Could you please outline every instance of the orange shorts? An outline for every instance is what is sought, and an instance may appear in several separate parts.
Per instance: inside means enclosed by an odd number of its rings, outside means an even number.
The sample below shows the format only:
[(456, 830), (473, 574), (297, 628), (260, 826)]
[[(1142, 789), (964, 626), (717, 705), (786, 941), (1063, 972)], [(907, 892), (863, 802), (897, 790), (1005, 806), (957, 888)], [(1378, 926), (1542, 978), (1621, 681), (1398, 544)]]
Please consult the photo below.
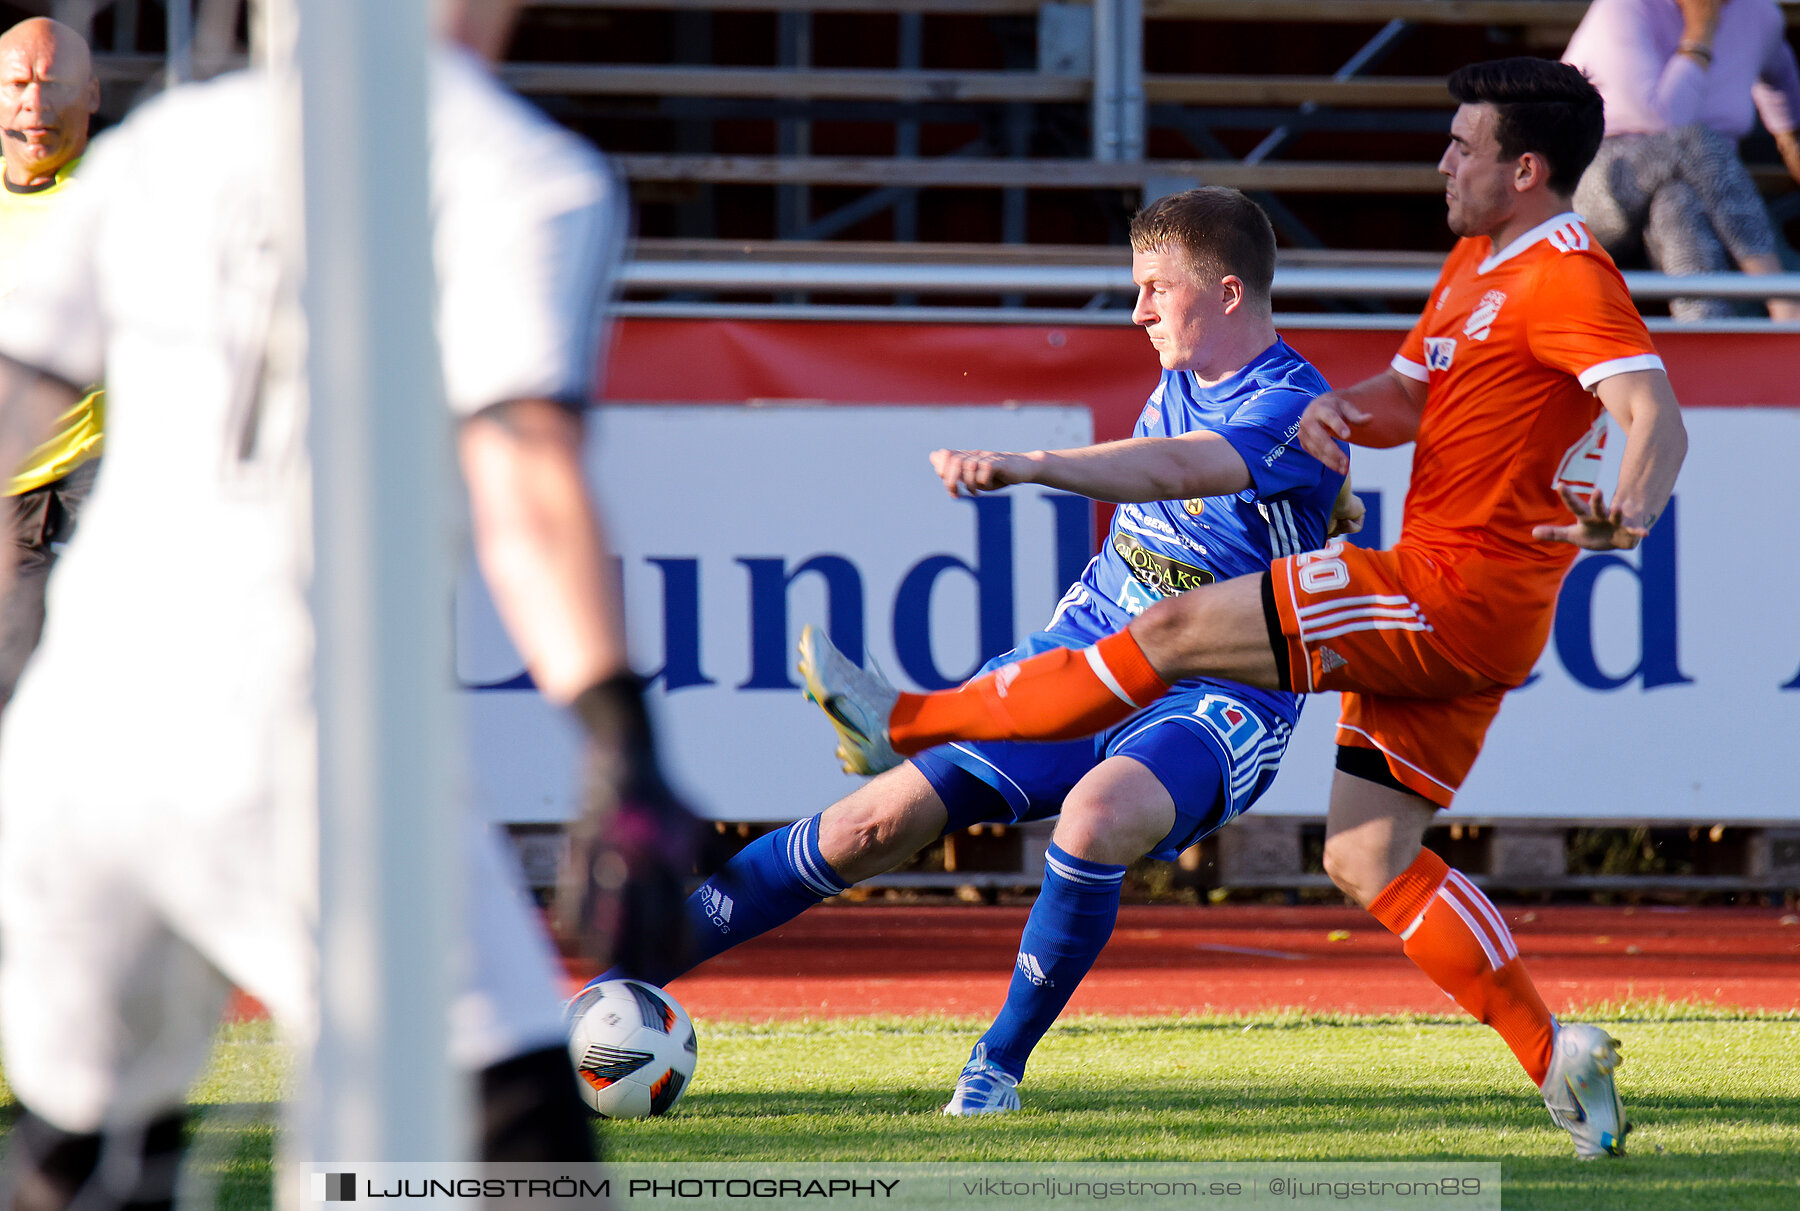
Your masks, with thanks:
[(1425, 558), (1403, 550), (1370, 551), (1338, 540), (1320, 550), (1278, 560), (1271, 566), (1271, 587), (1287, 648), (1294, 689), (1299, 692), (1343, 691), (1336, 743), (1381, 751), (1395, 780), (1439, 806), (1448, 806), (1474, 761), (1508, 687), (1456, 663), (1438, 643), (1420, 596), (1428, 599), (1438, 576)]

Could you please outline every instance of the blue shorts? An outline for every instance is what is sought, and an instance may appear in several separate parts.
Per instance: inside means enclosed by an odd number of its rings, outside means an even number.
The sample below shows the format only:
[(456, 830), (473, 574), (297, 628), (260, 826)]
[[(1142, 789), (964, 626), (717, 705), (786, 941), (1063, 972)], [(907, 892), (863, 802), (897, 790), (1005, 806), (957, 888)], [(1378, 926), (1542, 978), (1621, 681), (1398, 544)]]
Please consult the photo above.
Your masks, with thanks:
[[(958, 742), (934, 748), (912, 759), (949, 811), (946, 833), (984, 822), (1021, 822), (1055, 817), (1069, 791), (1107, 756), (1128, 756), (1147, 767), (1175, 801), (1176, 821), (1169, 833), (1147, 852), (1150, 857), (1168, 861), (1248, 808), (1269, 787), (1291, 734), (1291, 724), (1247, 697), (1234, 696), (1230, 683), (1189, 681), (1114, 727), (1090, 737), (1062, 742)], [(1009, 653), (988, 662), (982, 672), (1057, 647), (1086, 646), (1077, 636), (1038, 631)]]

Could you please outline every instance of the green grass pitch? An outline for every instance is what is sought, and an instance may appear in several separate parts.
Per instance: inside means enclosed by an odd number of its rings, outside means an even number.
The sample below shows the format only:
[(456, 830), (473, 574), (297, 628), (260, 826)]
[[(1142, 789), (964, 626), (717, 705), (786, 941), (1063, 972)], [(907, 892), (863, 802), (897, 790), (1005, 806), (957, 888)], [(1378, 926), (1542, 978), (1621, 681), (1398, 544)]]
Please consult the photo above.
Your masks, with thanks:
[[(949, 1119), (937, 1113), (982, 1022), (881, 1019), (764, 1024), (700, 1023), (700, 1065), (690, 1095), (668, 1118), (611, 1124), (606, 1129), (608, 1157), (619, 1161), (768, 1160), (1450, 1160), (1503, 1162), (1506, 1208), (1686, 1208), (1783, 1209), (1800, 1207), (1800, 1016), (1743, 1015), (1667, 1005), (1610, 1007), (1586, 1018), (1609, 1026), (1625, 1042), (1621, 1086), (1636, 1127), (1625, 1160), (1578, 1164), (1497, 1036), (1464, 1018), (1330, 1018), (1290, 1015), (1168, 1020), (1075, 1019), (1056, 1028), (1040, 1047), (1022, 1089), (1023, 1112), (979, 1120)], [(281, 1058), (263, 1026), (235, 1026), (223, 1032), (211, 1069), (195, 1090), (197, 1171), (221, 1207), (265, 1208), (274, 1105), (284, 1081)]]

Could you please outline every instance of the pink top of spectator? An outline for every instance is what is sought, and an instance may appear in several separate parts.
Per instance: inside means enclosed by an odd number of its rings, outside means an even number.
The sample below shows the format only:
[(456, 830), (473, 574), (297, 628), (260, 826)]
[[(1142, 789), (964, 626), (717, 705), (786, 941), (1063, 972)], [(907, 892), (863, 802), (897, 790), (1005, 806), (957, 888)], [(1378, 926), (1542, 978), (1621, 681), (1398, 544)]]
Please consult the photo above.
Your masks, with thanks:
[(1771, 133), (1791, 132), (1800, 122), (1800, 66), (1786, 41), (1783, 16), (1776, 0), (1728, 0), (1721, 9), (1710, 69), (1677, 52), (1684, 20), (1676, 0), (1594, 0), (1570, 41), (1563, 59), (1583, 70), (1605, 98), (1606, 134), (1656, 133), (1697, 122), (1736, 139), (1749, 133), (1757, 110)]

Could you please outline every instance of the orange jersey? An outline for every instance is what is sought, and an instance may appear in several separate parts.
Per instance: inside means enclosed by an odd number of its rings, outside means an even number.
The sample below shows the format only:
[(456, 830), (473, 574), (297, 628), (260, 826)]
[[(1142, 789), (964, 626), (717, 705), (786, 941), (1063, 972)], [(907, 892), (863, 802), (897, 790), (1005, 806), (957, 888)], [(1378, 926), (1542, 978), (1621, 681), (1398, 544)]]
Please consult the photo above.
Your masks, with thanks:
[(1422, 605), (1440, 642), (1460, 663), (1502, 684), (1517, 684), (1529, 674), (1547, 638), (1561, 581), (1577, 552), (1572, 546), (1533, 540), (1533, 526), (1571, 522), (1557, 486), (1592, 489), (1600, 466), (1605, 427), (1593, 386), (1610, 375), (1663, 366), (1617, 268), (1572, 211), (1541, 224), (1495, 253), (1486, 238), (1460, 240), (1447, 259), (1432, 298), (1391, 364), (1397, 372), (1429, 386), (1416, 444), (1399, 549), (1426, 555), (1438, 569), (1438, 587)]

